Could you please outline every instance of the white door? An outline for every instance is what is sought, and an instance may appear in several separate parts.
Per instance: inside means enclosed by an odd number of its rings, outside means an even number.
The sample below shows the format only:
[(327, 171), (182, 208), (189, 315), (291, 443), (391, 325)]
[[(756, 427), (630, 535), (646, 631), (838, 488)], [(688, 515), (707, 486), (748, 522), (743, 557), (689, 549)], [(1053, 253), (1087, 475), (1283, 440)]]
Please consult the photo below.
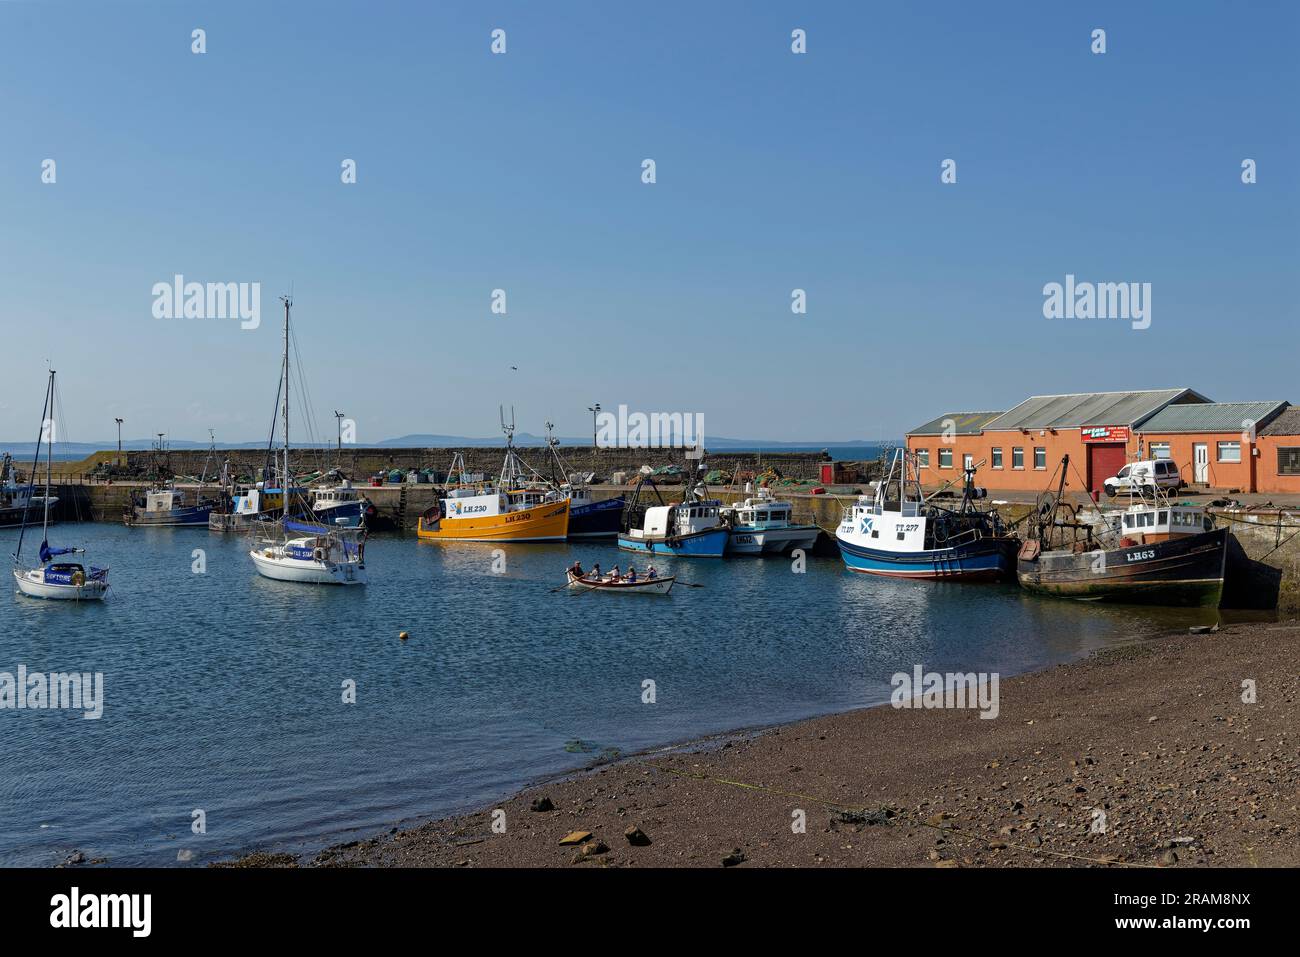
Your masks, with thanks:
[(1194, 443), (1194, 481), (1198, 483), (1208, 483), (1208, 443)]
[(973, 454), (967, 453), (963, 455), (963, 469), (967, 471), (974, 469)]

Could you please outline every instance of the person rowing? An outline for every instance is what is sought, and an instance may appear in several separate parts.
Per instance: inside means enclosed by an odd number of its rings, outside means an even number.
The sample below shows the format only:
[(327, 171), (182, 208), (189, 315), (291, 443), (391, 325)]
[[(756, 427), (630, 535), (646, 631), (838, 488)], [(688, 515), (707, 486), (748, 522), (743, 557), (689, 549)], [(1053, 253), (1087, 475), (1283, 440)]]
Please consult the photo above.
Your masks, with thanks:
[(575, 577), (580, 579), (585, 575), (581, 565), (580, 560), (575, 560), (569, 571)]
[(646, 574), (647, 580), (657, 578), (657, 574), (653, 564), (650, 564), (647, 569)]
[(634, 584), (637, 579), (636, 572), (634, 567), (630, 567), (626, 576), (627, 583)]
[(621, 578), (619, 567), (615, 565), (610, 572), (609, 580), (615, 583), (620, 582)]
[(597, 562), (593, 564), (593, 568), (590, 577), (596, 581), (601, 581), (602, 575), (600, 564)]

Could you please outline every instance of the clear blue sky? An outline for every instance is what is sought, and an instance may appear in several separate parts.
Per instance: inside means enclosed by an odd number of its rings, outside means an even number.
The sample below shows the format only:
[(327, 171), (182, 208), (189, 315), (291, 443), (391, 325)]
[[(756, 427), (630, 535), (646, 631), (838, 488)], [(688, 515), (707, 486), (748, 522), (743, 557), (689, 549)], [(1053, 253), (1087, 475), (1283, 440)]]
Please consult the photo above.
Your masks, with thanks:
[[(1003, 409), (1032, 393), (1190, 385), (1217, 400), (1300, 399), (1296, 370), (1298, 217), (1296, 96), (1300, 3), (275, 3), (213, 3), (0, 3), (0, 441), (33, 438), (47, 356), (60, 369), (68, 440), (107, 440), (122, 415), (128, 436), (259, 440), (269, 424), (280, 348), (274, 296), (294, 285), (298, 329), (321, 434), (332, 435), (335, 407), (355, 418), (361, 443), (413, 432), (493, 435), (499, 403), (516, 405), (520, 429), (586, 435), (592, 401), (650, 411), (703, 411), (706, 434), (813, 442), (894, 435), (943, 411)], [(150, 288), (178, 272), (192, 280), (262, 282), (263, 326), (244, 332), (233, 321), (155, 320)], [(1042, 286), (1070, 274), (1095, 281), (1152, 282), (1152, 324), (1044, 320)], [(507, 290), (508, 316), (489, 313), (491, 289)], [(808, 315), (791, 315), (790, 291), (807, 289)], [(807, 29), (808, 54), (790, 53), (790, 30)], [(492, 56), (489, 32), (507, 30), (508, 53)], [(958, 161), (957, 185), (939, 183), (943, 159)], [(1240, 183), (1242, 159), (1258, 161), (1258, 184)], [(344, 158), (357, 160), (358, 184), (339, 183)], [(190, 53), (193, 28), (207, 30), (207, 54)], [(1107, 53), (1089, 52), (1094, 27), (1107, 30)], [(57, 184), (41, 184), (43, 159), (57, 160)], [(657, 184), (640, 183), (644, 158), (657, 161)]]

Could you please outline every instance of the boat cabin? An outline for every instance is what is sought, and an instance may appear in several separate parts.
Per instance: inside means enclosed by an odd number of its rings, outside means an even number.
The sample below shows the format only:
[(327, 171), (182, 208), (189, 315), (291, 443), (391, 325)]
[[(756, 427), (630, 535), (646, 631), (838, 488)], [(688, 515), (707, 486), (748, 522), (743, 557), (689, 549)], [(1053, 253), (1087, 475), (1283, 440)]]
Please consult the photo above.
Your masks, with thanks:
[(663, 538), (688, 535), (709, 530), (721, 526), (721, 502), (717, 500), (702, 500), (685, 503), (677, 503), (667, 506), (657, 506), (646, 509), (642, 529), (631, 529), (630, 534), (632, 538)]
[(147, 491), (145, 509), (146, 513), (166, 513), (185, 506), (183, 493), (175, 489), (160, 489)]
[(1139, 544), (1150, 544), (1182, 536), (1201, 534), (1212, 529), (1212, 523), (1201, 506), (1152, 505), (1134, 505), (1118, 515), (1113, 524), (1115, 528), (1124, 538), (1132, 540)]
[(722, 512), (730, 517), (735, 528), (755, 529), (780, 528), (791, 525), (792, 503), (777, 501), (770, 496), (765, 495), (758, 498), (746, 499), (744, 502), (724, 508)]
[(322, 508), (327, 508), (358, 501), (360, 496), (357, 490), (352, 486), (350, 482), (345, 480), (341, 485), (333, 487), (324, 487), (316, 489), (313, 496), (313, 508), (318, 510)]

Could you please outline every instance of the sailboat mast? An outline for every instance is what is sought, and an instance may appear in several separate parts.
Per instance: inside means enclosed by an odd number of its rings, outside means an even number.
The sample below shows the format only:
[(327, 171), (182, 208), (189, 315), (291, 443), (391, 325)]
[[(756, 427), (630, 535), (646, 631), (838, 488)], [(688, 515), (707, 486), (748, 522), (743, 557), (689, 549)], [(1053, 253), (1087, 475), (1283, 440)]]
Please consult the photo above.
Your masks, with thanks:
[[(47, 436), (47, 423), (53, 418), (52, 411), (50, 407), (52, 399), (54, 370), (51, 370), (43, 405), (40, 428), (28, 484), (27, 494), (24, 501), (22, 522), (15, 552), (13, 556), (16, 564), (20, 561), (22, 545), (27, 525), (27, 518), (30, 507), (30, 500), (35, 487), (36, 473), (39, 467), (39, 461), (41, 449), (41, 443)], [(48, 485), (45, 508), (48, 514)]]
[(290, 473), (289, 451), (290, 447), (289, 426), (290, 381), (289, 356), (290, 314), (291, 299), (285, 295), (282, 299), (285, 309), (284, 333), (282, 370), (283, 390), (283, 457), (282, 500), (284, 504), (284, 513), (287, 518), (289, 513)]
[(47, 453), (47, 466), (44, 498), (43, 523), (43, 540), (48, 540), (48, 522), (51, 491), (52, 451), (54, 424), (54, 383), (55, 371), (51, 369), (49, 378), (48, 417), (42, 422), (42, 429), (45, 434)]

